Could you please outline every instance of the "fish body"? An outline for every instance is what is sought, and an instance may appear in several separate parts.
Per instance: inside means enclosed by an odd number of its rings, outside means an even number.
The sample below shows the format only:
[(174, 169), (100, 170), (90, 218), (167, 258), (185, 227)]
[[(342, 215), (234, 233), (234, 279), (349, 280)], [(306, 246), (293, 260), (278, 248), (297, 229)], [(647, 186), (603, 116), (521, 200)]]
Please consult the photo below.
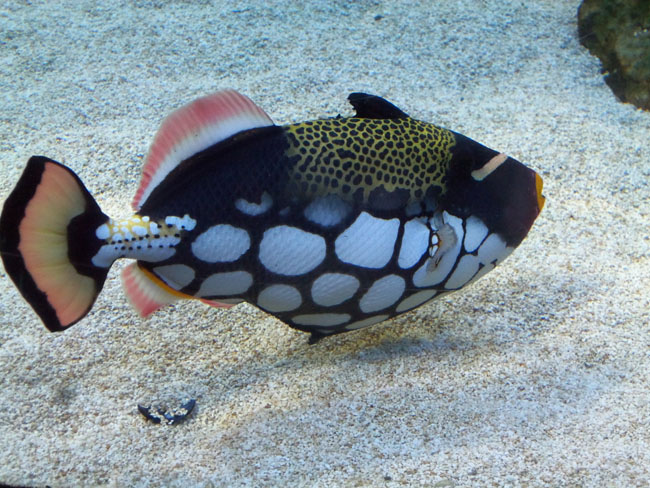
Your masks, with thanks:
[(293, 327), (312, 333), (312, 339), (376, 324), (471, 283), (503, 261), (525, 237), (544, 204), (540, 175), (516, 160), (454, 132), (412, 118), (382, 98), (356, 93), (348, 97), (357, 114), (277, 127), (251, 100), (233, 91), (224, 91), (198, 100), (168, 116), (157, 134), (144, 166), (142, 181), (134, 199), (135, 216), (117, 221), (103, 214), (77, 176), (65, 166), (43, 157), (32, 157), (16, 188), (5, 203), (0, 223), (0, 250), (9, 275), (50, 330), (62, 330), (81, 319), (90, 310), (112, 263), (119, 258), (136, 259), (123, 273), (125, 291), (142, 317), (178, 299), (195, 298), (214, 306), (229, 306), (247, 300)]

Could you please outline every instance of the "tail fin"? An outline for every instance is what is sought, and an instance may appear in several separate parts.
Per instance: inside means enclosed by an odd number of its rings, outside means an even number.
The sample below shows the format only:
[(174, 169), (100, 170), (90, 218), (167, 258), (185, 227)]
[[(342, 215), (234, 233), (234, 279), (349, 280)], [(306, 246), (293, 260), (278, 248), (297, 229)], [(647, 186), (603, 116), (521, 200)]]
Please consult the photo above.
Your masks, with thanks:
[(89, 312), (105, 281), (109, 269), (93, 265), (91, 259), (103, 243), (95, 235), (96, 229), (108, 220), (81, 181), (70, 169), (45, 157), (34, 156), (29, 161), (17, 185), (4, 204), (0, 220), (0, 253), (7, 272), (23, 296), (39, 316), (50, 331), (61, 331), (77, 322)]

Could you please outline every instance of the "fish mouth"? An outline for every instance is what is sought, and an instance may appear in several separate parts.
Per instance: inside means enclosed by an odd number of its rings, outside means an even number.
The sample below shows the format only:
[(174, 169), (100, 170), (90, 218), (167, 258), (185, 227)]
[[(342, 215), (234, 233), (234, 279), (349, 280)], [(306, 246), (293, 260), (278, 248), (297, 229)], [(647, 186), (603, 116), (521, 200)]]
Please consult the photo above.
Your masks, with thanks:
[(539, 174), (535, 173), (535, 181), (536, 191), (538, 210), (540, 213), (543, 208), (545, 203), (545, 198), (542, 194), (543, 186), (543, 181)]

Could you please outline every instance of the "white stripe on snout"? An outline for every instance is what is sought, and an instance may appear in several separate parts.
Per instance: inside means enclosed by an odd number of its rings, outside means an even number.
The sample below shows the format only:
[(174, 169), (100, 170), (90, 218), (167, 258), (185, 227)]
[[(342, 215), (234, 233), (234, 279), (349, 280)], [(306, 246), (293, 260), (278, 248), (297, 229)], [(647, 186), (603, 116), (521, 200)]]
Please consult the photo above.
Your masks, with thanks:
[(504, 162), (505, 162), (508, 156), (504, 153), (500, 153), (492, 158), (487, 162), (480, 168), (471, 172), (471, 176), (477, 181), (481, 181), (491, 174), (495, 170)]

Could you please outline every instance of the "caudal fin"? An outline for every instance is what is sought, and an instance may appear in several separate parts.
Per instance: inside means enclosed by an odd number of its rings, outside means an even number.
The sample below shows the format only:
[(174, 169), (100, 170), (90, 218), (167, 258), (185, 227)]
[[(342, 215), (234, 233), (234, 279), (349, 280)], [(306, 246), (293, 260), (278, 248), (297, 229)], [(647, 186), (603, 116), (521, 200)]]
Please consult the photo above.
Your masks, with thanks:
[(76, 174), (61, 164), (41, 156), (34, 156), (29, 161), (14, 190), (5, 202), (0, 219), (0, 253), (7, 272), (23, 296), (41, 318), (47, 328), (52, 331), (63, 330), (77, 322), (89, 312), (105, 281), (109, 267), (93, 266), (92, 257), (103, 243), (95, 235), (96, 229), (108, 220)]

